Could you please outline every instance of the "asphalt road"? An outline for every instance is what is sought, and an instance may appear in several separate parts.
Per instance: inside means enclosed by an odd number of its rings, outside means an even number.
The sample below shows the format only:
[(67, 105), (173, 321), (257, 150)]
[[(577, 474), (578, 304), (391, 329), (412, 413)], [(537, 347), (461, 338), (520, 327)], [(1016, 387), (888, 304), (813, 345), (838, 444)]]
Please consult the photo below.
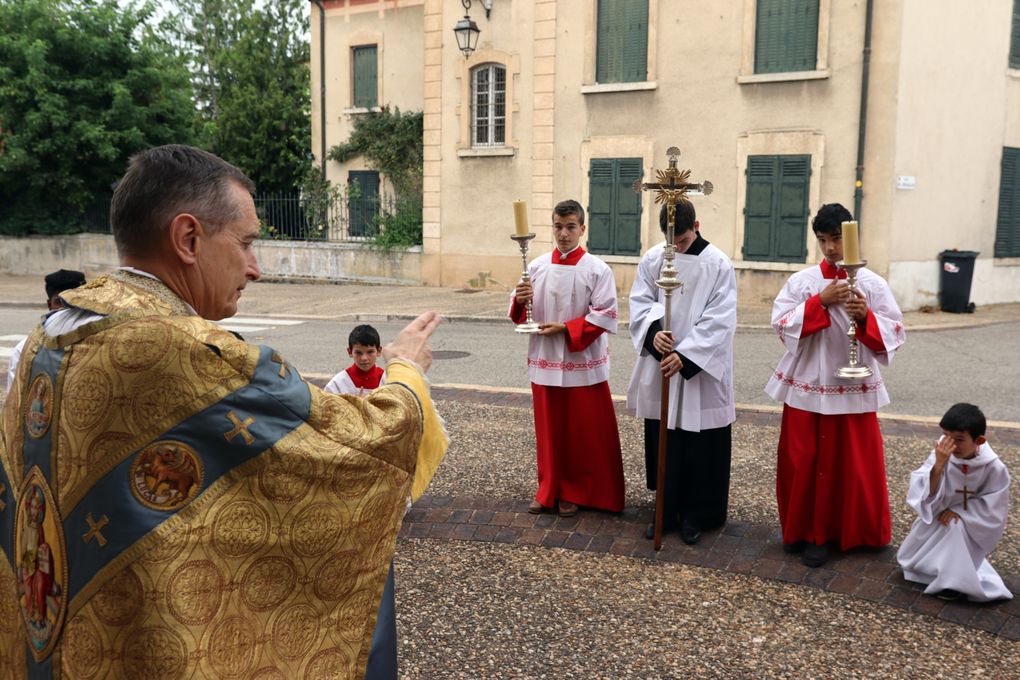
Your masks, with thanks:
[[(952, 402), (969, 401), (980, 405), (990, 419), (1020, 423), (1020, 362), (1017, 351), (1020, 322), (970, 328), (909, 333), (907, 344), (895, 357), (894, 363), (883, 372), (892, 401), (882, 412), (905, 415), (939, 417)], [(514, 334), (509, 323), (453, 322), (442, 324), (432, 343), (436, 358), (429, 378), (436, 384), (456, 383), (497, 387), (528, 388), (525, 363), (526, 337)], [(248, 341), (274, 346), (304, 373), (331, 374), (347, 366), (346, 337), (353, 323), (319, 320), (284, 321), (250, 317), (236, 327)], [(739, 330), (735, 340), (735, 390), (738, 404), (774, 405), (762, 389), (783, 351), (771, 330)], [(612, 366), (610, 384), (613, 394), (625, 394), (634, 353), (627, 332), (611, 337)], [(0, 307), (0, 336), (24, 334), (38, 321), (38, 311)], [(403, 322), (374, 322), (385, 343), (403, 327)], [(0, 348), (13, 345), (14, 341), (0, 341)]]

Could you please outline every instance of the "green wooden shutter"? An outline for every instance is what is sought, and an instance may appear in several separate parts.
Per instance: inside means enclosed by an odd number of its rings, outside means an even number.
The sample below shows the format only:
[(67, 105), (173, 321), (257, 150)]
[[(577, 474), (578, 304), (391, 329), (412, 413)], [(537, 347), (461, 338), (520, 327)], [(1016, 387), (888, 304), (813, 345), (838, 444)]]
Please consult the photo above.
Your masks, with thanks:
[(1020, 148), (1005, 147), (1003, 150), (994, 252), (995, 257), (1020, 257)]
[(1020, 0), (1014, 0), (1011, 30), (1011, 42), (1009, 58), (1009, 68), (1020, 68)]
[(357, 47), (353, 49), (353, 74), (354, 82), (353, 103), (354, 107), (363, 108), (370, 108), (378, 106), (377, 89), (377, 46), (371, 46)]
[(779, 156), (780, 179), (776, 222), (777, 228), (775, 250), (775, 259), (782, 261), (804, 261), (807, 255), (805, 242), (808, 211), (808, 200), (810, 176), (810, 156)]
[(380, 182), (379, 173), (375, 171), (349, 171), (348, 176), (348, 207), (349, 221), (348, 232), (350, 236), (373, 236), (377, 230), (377, 223), (376, 218), (379, 212), (379, 190)]
[(633, 190), (633, 181), (642, 179), (642, 159), (620, 159), (617, 164), (617, 176), (614, 188), (615, 222), (614, 254), (623, 255), (640, 255), (641, 249), (641, 196)]
[(641, 243), (641, 197), (632, 190), (633, 182), (642, 177), (642, 160), (638, 158), (618, 159), (592, 159), (589, 173), (590, 181), (588, 216), (588, 234), (587, 247), (592, 253), (623, 255), (640, 255)]
[(818, 0), (757, 0), (756, 17), (755, 73), (769, 73), (814, 70), (816, 66), (818, 21)]
[(596, 81), (600, 83), (631, 82), (641, 82), (647, 80), (648, 0), (597, 0)]
[(778, 156), (750, 156), (748, 160), (747, 177), (747, 197), (745, 209), (745, 225), (744, 256), (745, 260), (769, 260), (772, 255), (771, 249), (772, 239), (772, 210), (775, 178), (778, 173)]
[(590, 182), (587, 247), (591, 253), (612, 253), (613, 235), (613, 202), (615, 166), (615, 159), (592, 159), (590, 167)]
[(788, 156), (749, 156), (747, 172), (747, 197), (745, 209), (745, 233), (743, 253), (746, 260), (801, 262), (806, 258), (806, 236), (810, 179), (810, 155), (792, 155)]

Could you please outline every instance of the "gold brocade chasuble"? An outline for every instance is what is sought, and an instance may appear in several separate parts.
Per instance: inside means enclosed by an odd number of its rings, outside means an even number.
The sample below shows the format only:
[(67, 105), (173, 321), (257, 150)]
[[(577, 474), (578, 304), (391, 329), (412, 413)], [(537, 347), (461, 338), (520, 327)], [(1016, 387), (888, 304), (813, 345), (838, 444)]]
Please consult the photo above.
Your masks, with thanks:
[(191, 313), (183, 302), (158, 281), (120, 271), (63, 294), (68, 304), (106, 317), (53, 339), (37, 328), (28, 340), (0, 424), (0, 678), (355, 678), (363, 676), (378, 606), (406, 500), (421, 495), (448, 445), (422, 373), (407, 362), (389, 362), (387, 385), (365, 398), (327, 394), (309, 384), (273, 349), (251, 345)]

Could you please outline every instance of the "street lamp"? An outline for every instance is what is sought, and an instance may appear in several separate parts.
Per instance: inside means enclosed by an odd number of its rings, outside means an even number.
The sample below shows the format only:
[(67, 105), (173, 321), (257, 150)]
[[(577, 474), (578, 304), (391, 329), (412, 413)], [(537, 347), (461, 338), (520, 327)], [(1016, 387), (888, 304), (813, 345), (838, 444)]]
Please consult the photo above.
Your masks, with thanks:
[(453, 30), (455, 34), (458, 47), (467, 59), (476, 48), (478, 38), (480, 30), (475, 22), (470, 18), (469, 13), (471, 5), (471, 0), (461, 0), (462, 4), (465, 9), (465, 16), (455, 26)]

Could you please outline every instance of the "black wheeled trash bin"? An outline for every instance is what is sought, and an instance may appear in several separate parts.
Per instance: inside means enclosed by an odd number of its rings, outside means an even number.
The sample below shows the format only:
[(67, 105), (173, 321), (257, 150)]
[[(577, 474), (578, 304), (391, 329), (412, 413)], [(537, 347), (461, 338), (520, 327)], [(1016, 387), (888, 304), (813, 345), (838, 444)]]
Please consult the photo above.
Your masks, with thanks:
[(979, 253), (975, 251), (944, 250), (939, 255), (941, 263), (940, 282), (940, 307), (942, 311), (953, 313), (973, 313), (975, 308), (974, 304), (970, 302), (970, 296), (975, 260)]

